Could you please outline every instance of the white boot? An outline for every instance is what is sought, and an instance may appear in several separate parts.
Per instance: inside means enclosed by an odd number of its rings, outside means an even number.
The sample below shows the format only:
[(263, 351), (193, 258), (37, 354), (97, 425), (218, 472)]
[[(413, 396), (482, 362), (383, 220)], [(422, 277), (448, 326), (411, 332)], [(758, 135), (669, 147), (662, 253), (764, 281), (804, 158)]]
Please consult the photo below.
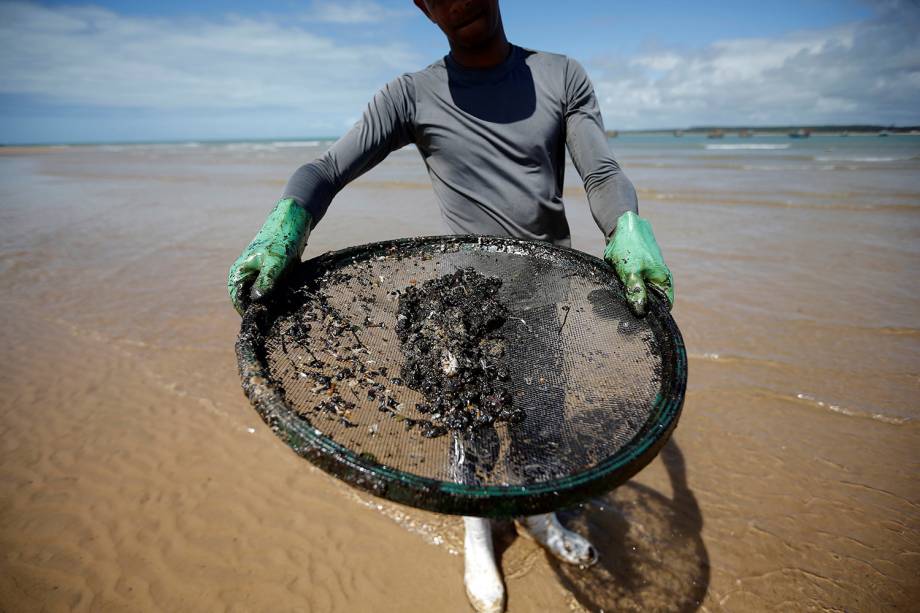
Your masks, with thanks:
[(484, 518), (464, 517), (465, 527), (465, 573), (464, 577), (467, 595), (471, 604), (478, 613), (501, 613), (504, 609), (504, 589), (499, 571), (495, 562), (490, 521)]
[(583, 566), (590, 566), (597, 561), (596, 551), (589, 541), (580, 535), (565, 528), (553, 513), (525, 517), (518, 521), (525, 529), (524, 534), (534, 539), (557, 558), (568, 563)]

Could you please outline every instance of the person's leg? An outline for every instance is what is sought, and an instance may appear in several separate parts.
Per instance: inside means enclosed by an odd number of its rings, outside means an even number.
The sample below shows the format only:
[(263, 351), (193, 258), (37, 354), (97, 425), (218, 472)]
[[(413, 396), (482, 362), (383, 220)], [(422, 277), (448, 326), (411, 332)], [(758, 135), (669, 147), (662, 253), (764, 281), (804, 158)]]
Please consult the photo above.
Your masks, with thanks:
[(595, 549), (587, 539), (563, 526), (553, 512), (552, 513), (520, 518), (518, 525), (524, 528), (524, 533), (535, 540), (557, 558), (567, 563), (588, 566), (594, 564), (597, 560), (597, 555)]
[(500, 573), (495, 561), (490, 520), (486, 518), (465, 517), (464, 561), (465, 567), (464, 579), (468, 598), (476, 611), (480, 613), (499, 613), (503, 611), (505, 594)]
[[(558, 340), (544, 335), (561, 327), (556, 305), (539, 305), (529, 309), (529, 323), (532, 329), (543, 333), (530, 338), (528, 343), (509, 344), (509, 357), (514, 368), (527, 371), (527, 376), (534, 383), (545, 387), (541, 394), (543, 420), (528, 422), (526, 418), (523, 423), (510, 428), (510, 458), (518, 474), (527, 481), (535, 483), (565, 476), (567, 472), (566, 466), (552, 460), (557, 457), (558, 434), (565, 421), (564, 409), (565, 399), (563, 350)], [(571, 564), (590, 565), (596, 561), (596, 551), (587, 539), (565, 528), (553, 513), (518, 518), (518, 526), (522, 527), (526, 535), (534, 539), (558, 559)], [(532, 371), (534, 363), (542, 363), (537, 373)]]
[[(464, 580), (468, 599), (478, 613), (499, 613), (503, 611), (505, 594), (500, 571), (495, 561), (490, 520), (476, 517), (464, 517), (465, 536), (464, 541)], [(483, 476), (491, 473), (498, 456), (500, 442), (494, 428), (486, 427), (460, 434), (454, 433), (450, 450), (451, 464), (454, 481), (470, 485), (481, 485)]]

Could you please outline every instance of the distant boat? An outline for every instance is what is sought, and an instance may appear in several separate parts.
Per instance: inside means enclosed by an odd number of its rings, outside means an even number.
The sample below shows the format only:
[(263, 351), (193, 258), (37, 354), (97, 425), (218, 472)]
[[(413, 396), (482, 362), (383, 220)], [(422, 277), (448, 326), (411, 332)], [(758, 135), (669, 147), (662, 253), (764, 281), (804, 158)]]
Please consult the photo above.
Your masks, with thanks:
[(684, 135), (684, 131), (682, 130), (674, 130), (673, 132), (673, 136), (676, 137), (681, 137)]
[(797, 130), (788, 134), (789, 138), (809, 138), (811, 134), (810, 130), (801, 128)]
[(849, 132), (848, 131), (844, 131), (838, 136), (843, 137), (847, 137), (849, 136)]
[(707, 134), (707, 138), (708, 138), (712, 139), (723, 138), (724, 135), (724, 131), (720, 129), (716, 129), (709, 131)]
[(890, 136), (890, 132), (886, 131), (881, 131), (878, 133), (878, 137), (886, 137)]
[(748, 138), (752, 137), (753, 134), (751, 130), (745, 129), (743, 129), (738, 131), (738, 136), (742, 138)]
[(606, 134), (608, 138), (614, 138), (618, 137), (618, 131), (616, 130), (608, 130), (607, 129)]

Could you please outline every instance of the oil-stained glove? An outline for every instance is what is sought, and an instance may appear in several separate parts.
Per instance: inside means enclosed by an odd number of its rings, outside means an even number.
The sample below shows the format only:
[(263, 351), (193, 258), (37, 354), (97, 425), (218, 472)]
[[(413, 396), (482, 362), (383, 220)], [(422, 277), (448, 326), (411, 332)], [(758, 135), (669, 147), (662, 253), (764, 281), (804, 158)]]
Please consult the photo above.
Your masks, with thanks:
[(625, 286), (627, 301), (635, 314), (641, 316), (645, 314), (647, 299), (647, 285), (651, 285), (659, 290), (667, 297), (670, 309), (674, 301), (674, 289), (672, 275), (665, 263), (649, 222), (632, 211), (629, 211), (620, 216), (613, 236), (607, 245), (603, 258), (614, 268), (618, 276)]
[[(231, 267), (228, 278), (228, 288), (232, 304), (241, 315), (244, 311), (248, 300), (257, 300), (272, 290), (280, 279), (294, 263), (299, 262), (311, 230), (312, 216), (293, 199), (287, 198), (278, 202), (256, 236)], [(246, 292), (251, 284), (247, 301)]]

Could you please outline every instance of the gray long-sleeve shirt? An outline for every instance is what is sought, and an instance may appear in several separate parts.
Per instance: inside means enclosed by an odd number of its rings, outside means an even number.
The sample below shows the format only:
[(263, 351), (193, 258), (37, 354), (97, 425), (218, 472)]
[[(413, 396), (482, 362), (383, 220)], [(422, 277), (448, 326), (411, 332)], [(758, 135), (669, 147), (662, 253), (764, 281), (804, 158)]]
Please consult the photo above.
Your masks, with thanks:
[(306, 207), (316, 223), (322, 218), (336, 192), (380, 162), (392, 151), (414, 142), (426, 165), (447, 226), (456, 234), (470, 233), (536, 239), (568, 246), (571, 240), (562, 200), (566, 145), (584, 184), (592, 213), (601, 231), (609, 238), (621, 213), (637, 210), (636, 192), (611, 154), (593, 88), (581, 65), (565, 56), (513, 47), (505, 62), (490, 69), (466, 69), (448, 56), (418, 72), (403, 75), (383, 87), (374, 97), (358, 123), (318, 159), (299, 168), (290, 179), (282, 197), (293, 198)]

